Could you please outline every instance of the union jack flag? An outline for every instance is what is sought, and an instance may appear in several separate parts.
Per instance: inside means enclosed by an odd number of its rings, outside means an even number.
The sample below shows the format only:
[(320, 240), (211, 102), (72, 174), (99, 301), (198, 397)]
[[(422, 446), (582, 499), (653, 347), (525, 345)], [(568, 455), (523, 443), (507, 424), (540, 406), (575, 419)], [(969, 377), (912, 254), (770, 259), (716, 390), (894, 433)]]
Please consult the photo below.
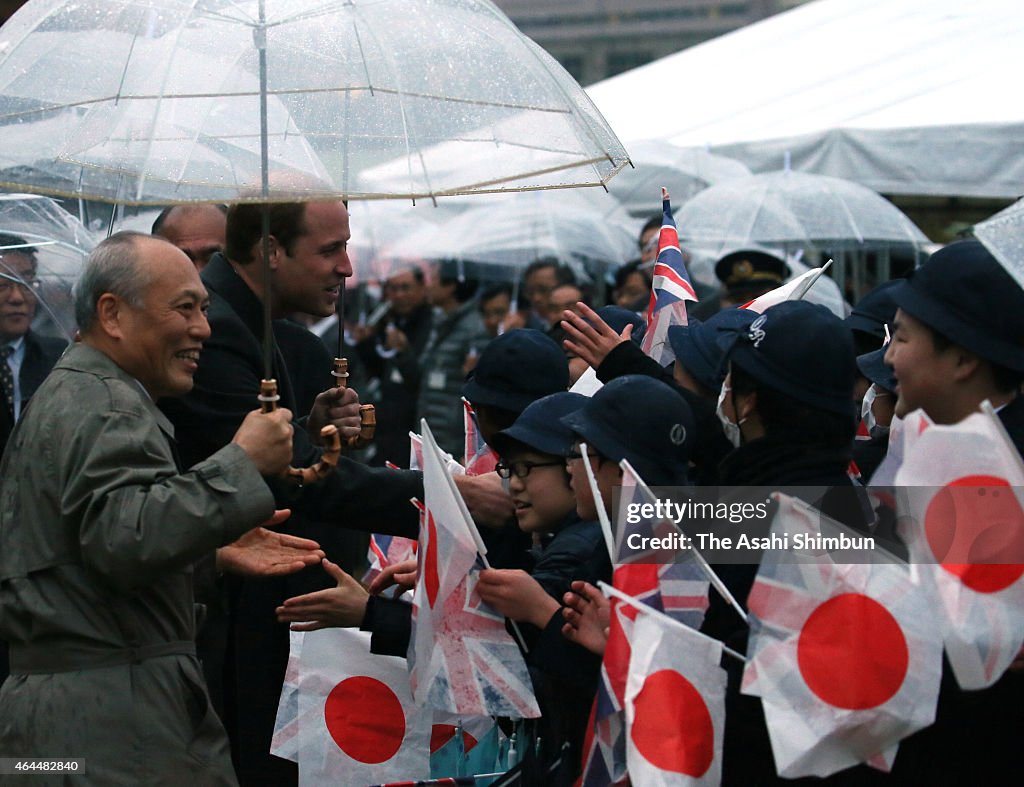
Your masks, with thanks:
[(388, 566), (415, 557), (417, 550), (417, 541), (403, 537), (375, 533), (371, 535), (368, 550), (368, 559), (369, 567), (363, 579), (365, 583), (371, 582)]
[(652, 291), (646, 315), (647, 327), (642, 344), (644, 352), (664, 366), (673, 361), (674, 357), (668, 339), (668, 328), (673, 325), (687, 325), (686, 301), (698, 301), (698, 299), (687, 272), (679, 244), (677, 229), (672, 214), (668, 192), (663, 187), (663, 223), (660, 231), (658, 256), (653, 272)]
[(465, 420), (465, 443), (464, 464), (466, 475), (480, 475), (494, 471), (499, 458), (495, 452), (487, 445), (482, 436), (476, 414), (469, 401), (462, 397)]
[(505, 618), (482, 602), (476, 590), (477, 577), (482, 564), (479, 558), (486, 551), (452, 479), (441, 452), (424, 421), (423, 428), (424, 484), (427, 510), (425, 526), (421, 528), (418, 553), (419, 569), (413, 604), (413, 632), (408, 655), (411, 683), (417, 704), (466, 715), (488, 715), (530, 718), (540, 716), (528, 672), (519, 647), (505, 629)]

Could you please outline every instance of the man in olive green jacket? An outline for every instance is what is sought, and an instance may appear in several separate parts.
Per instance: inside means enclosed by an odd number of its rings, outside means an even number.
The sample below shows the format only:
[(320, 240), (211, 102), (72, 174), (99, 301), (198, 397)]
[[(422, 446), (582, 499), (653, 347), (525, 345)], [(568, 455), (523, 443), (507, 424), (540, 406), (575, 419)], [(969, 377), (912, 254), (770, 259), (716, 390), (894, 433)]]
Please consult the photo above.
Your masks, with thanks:
[(282, 472), (291, 457), (291, 413), (249, 414), (228, 446), (186, 471), (178, 465), (171, 425), (153, 403), (156, 398), (187, 393), (209, 330), (205, 315), (207, 295), (190, 260), (168, 242), (135, 233), (121, 233), (103, 241), (89, 257), (75, 296), (82, 341), (70, 348), (38, 391), (12, 436), (0, 472), (0, 636), (10, 643), (11, 675), (0, 689), (0, 758), (83, 758), (76, 784), (234, 784), (223, 726), (212, 711), (195, 653), (191, 565), (219, 547), (218, 568), (272, 574), (295, 570), (319, 559), (315, 543), (276, 535), (257, 527), (274, 513), (273, 497), (262, 476)]

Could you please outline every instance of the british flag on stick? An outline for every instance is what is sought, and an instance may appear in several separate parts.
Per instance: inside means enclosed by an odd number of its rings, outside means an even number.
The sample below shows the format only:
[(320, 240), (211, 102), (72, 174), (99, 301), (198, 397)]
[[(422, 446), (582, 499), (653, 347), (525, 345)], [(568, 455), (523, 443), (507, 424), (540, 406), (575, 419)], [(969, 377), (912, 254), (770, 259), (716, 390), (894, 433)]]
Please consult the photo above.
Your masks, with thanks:
[(677, 229), (672, 214), (668, 191), (662, 187), (663, 211), (663, 221), (659, 238), (659, 252), (653, 272), (652, 291), (646, 316), (647, 326), (641, 347), (646, 354), (664, 366), (673, 361), (674, 357), (668, 339), (668, 328), (673, 325), (687, 325), (686, 301), (698, 301), (696, 293), (688, 275), (679, 244)]

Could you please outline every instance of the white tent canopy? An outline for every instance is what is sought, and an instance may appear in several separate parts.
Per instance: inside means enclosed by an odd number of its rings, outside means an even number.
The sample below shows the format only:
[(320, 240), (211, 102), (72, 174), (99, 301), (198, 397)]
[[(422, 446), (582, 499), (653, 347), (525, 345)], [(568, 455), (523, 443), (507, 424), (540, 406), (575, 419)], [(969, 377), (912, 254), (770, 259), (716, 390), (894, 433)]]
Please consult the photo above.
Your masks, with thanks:
[(793, 169), (847, 178), (888, 194), (951, 195), (1002, 198), (1019, 196), (1024, 190), (1024, 104), (1020, 99), (1020, 78), (1024, 73), (1024, 15), (1021, 0), (819, 0), (593, 85), (587, 91), (628, 149), (630, 142), (655, 137), (683, 146), (699, 146), (740, 160), (757, 173), (782, 168), (786, 152), (791, 155)]

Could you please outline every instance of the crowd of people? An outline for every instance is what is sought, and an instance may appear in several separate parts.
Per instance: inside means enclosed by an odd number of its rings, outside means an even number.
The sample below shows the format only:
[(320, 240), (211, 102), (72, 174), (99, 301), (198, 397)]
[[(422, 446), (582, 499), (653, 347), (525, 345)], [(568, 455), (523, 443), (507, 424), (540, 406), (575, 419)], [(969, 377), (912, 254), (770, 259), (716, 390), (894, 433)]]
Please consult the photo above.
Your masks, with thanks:
[[(332, 316), (352, 269), (346, 250), (351, 228), (341, 201), (270, 205), (270, 244), (262, 244), (262, 205), (175, 207), (162, 212), (151, 234), (117, 232), (91, 252), (75, 290), (76, 340), (67, 349), (33, 333), (35, 250), (0, 235), (0, 346), (4, 404), (0, 411), (0, 635), (10, 653), (0, 697), (0, 758), (84, 756), (89, 769), (81, 784), (297, 784), (296, 764), (269, 754), (289, 649), (288, 631), (355, 625), (371, 632), (373, 653), (405, 656), (410, 632), (411, 604), (379, 593), (391, 583), (412, 586), (416, 565), (393, 565), (367, 589), (360, 583), (369, 532), (417, 538), (420, 519), (408, 500), (424, 497), (423, 473), (408, 468), (409, 432), (425, 417), (441, 449), (462, 458), (465, 396), (499, 462), (496, 472), (454, 479), (485, 541), (492, 567), (479, 573), (479, 596), (521, 629), (541, 717), (532, 727), (522, 784), (571, 784), (578, 774), (607, 635), (608, 604), (596, 584), (611, 581), (612, 565), (598, 520), (612, 508), (625, 458), (650, 486), (737, 486), (859, 489), (886, 455), (890, 421), (920, 408), (937, 424), (956, 424), (991, 401), (1018, 451), (1024, 451), (1024, 292), (980, 242), (964, 239), (939, 250), (905, 280), (882, 283), (841, 318), (822, 306), (796, 299), (756, 312), (737, 307), (779, 286), (788, 274), (786, 260), (762, 249), (733, 251), (715, 265), (721, 288), (691, 305), (689, 323), (668, 329), (675, 362), (665, 368), (641, 349), (660, 219), (642, 228), (637, 259), (618, 268), (607, 305), (596, 302), (595, 288), (556, 260), (536, 260), (516, 283), (475, 282), (456, 261), (396, 268), (381, 285), (382, 305), (371, 325), (349, 325), (354, 387), (333, 384), (331, 342), (306, 327)], [(935, 723), (905, 739), (890, 774), (859, 765), (828, 778), (841, 784), (1001, 784), (1024, 765), (1015, 737), (1024, 726), (1024, 673), (1016, 663), (992, 688), (967, 693), (945, 678)], [(740, 693), (740, 671), (729, 663), (722, 783), (752, 786), (779, 782), (760, 701)], [(334, 425), (344, 439), (360, 433), (359, 407), (368, 400), (377, 406), (377, 439), (359, 459), (346, 455), (317, 482), (297, 487), (284, 471), (317, 463), (324, 449), (323, 427)], [(742, 654), (749, 630), (714, 591), (701, 630)], [(264, 370), (264, 308), (273, 317), (270, 359), (277, 390), (273, 408), (256, 406)], [(731, 595), (744, 603), (758, 566), (718, 566)], [(603, 385), (592, 397), (568, 391), (589, 369)], [(871, 533), (877, 524), (840, 508), (847, 525)]]

